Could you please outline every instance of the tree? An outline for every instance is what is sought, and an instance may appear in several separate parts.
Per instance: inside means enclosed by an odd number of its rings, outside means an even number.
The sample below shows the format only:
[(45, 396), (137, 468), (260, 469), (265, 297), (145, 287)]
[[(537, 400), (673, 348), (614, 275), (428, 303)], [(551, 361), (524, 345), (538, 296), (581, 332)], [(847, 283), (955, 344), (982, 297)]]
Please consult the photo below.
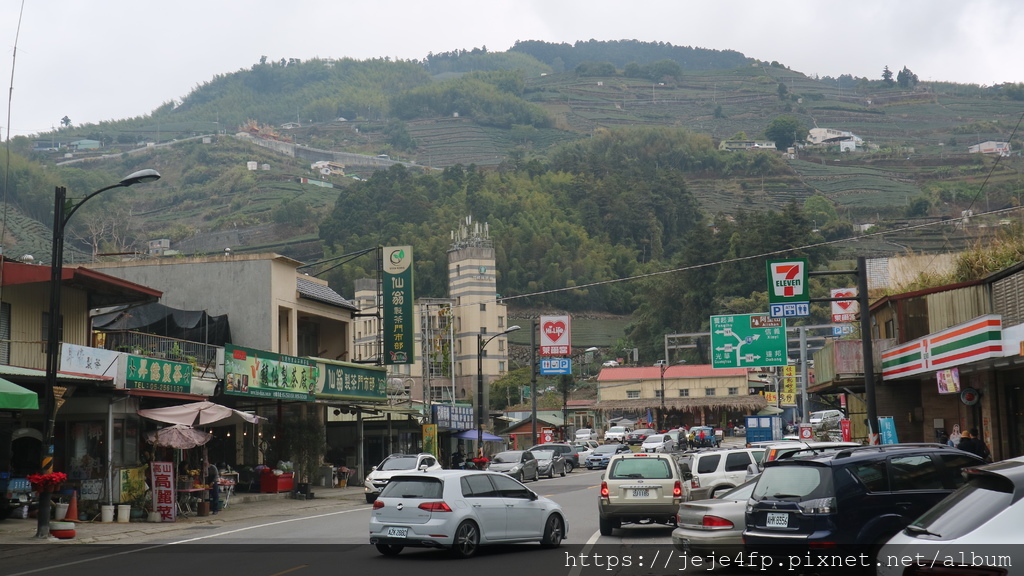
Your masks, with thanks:
[(775, 118), (768, 126), (765, 131), (766, 138), (774, 141), (778, 150), (785, 150), (793, 145), (797, 142), (804, 142), (809, 132), (805, 126), (796, 118), (788, 115), (782, 115)]
[(777, 89), (778, 96), (780, 100), (784, 100), (788, 92), (786, 85), (784, 83), (780, 82)]
[(882, 74), (882, 79), (884, 83), (888, 86), (894, 85), (893, 74), (891, 70), (886, 65)]
[(897, 74), (897, 84), (902, 88), (913, 88), (918, 82), (918, 76), (911, 71), (906, 66)]
[(62, 126), (66, 127), (70, 127), (72, 123), (70, 119), (66, 114), (61, 120), (60, 122)]

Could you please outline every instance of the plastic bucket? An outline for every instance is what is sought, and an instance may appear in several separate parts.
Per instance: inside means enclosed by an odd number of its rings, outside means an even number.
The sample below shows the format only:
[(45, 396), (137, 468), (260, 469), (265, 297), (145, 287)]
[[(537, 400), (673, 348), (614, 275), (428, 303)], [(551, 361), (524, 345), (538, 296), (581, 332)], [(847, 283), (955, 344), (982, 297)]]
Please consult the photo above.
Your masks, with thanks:
[(101, 505), (101, 522), (106, 523), (112, 523), (114, 520), (114, 513), (115, 507), (112, 505)]
[(130, 523), (130, 517), (131, 505), (117, 505), (117, 523)]
[(68, 510), (70, 505), (69, 503), (55, 503), (55, 512), (54, 519), (59, 520), (64, 520), (67, 515)]

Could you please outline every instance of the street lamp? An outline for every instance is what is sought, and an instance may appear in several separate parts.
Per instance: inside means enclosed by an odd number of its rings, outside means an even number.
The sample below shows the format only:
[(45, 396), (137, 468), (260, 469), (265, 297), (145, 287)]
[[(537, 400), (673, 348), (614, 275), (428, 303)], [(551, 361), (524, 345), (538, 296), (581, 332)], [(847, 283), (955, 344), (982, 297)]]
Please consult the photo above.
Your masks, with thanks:
[[(68, 221), (85, 202), (102, 192), (119, 187), (128, 187), (136, 184), (150, 182), (160, 179), (160, 173), (151, 169), (144, 169), (131, 174), (116, 184), (105, 187), (89, 194), (76, 203), (66, 197), (67, 189), (61, 186), (55, 188), (54, 222), (52, 236), (50, 293), (46, 357), (46, 365), (44, 399), (44, 416), (45, 420), (43, 448), (45, 452), (41, 464), (41, 472), (47, 474), (52, 472), (54, 450), (53, 445), (53, 437), (56, 413), (54, 392), (57, 382), (59, 352), (58, 348), (61, 325), (61, 285), (65, 228)], [(36, 538), (49, 538), (50, 491), (48, 487), (40, 496), (40, 502)]]
[(484, 413), (484, 391), (483, 368), (482, 360), (485, 350), (486, 345), (492, 340), (500, 336), (519, 330), (520, 326), (514, 325), (504, 331), (494, 335), (486, 340), (483, 339), (483, 334), (478, 334), (477, 397), (477, 443), (478, 449), (482, 447), (483, 437)]
[(587, 378), (589, 377), (589, 364), (592, 363), (593, 357), (593, 353), (599, 351), (599, 347), (590, 347), (585, 350), (585, 354), (584, 358), (586, 367), (586, 373), (584, 377)]
[[(666, 422), (666, 409), (665, 386), (665, 372), (669, 366), (668, 359), (661, 360), (660, 371), (661, 397), (661, 421), (659, 430), (665, 430)], [(685, 363), (684, 359), (676, 362), (676, 364), (681, 364)]]

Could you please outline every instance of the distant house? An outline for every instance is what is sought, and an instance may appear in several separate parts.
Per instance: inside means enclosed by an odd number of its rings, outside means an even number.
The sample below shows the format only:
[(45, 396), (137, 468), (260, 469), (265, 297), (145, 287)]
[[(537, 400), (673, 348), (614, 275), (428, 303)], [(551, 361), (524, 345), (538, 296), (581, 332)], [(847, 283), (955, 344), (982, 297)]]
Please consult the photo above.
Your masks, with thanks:
[(968, 153), (997, 154), (1004, 156), (1009, 156), (1011, 152), (1011, 145), (1007, 142), (987, 141), (968, 147)]
[(335, 162), (327, 161), (319, 161), (311, 164), (311, 169), (318, 171), (321, 175), (326, 176), (336, 175), (341, 176), (345, 176), (344, 165)]
[(98, 149), (101, 147), (101, 143), (97, 140), (84, 139), (80, 140), (74, 141), (68, 144), (68, 148), (72, 150), (79, 150)]
[(838, 145), (841, 151), (851, 151), (863, 146), (863, 139), (849, 131), (844, 131), (828, 128), (811, 128), (807, 138), (807, 144), (820, 146), (829, 145)]
[(299, 128), (300, 126), (301, 125), (295, 122), (288, 122), (283, 124), (280, 127), (283, 129), (292, 129)]
[(776, 144), (772, 141), (738, 140), (725, 140), (720, 143), (719, 148), (720, 150), (731, 151), (743, 151), (753, 149), (761, 149), (776, 150)]

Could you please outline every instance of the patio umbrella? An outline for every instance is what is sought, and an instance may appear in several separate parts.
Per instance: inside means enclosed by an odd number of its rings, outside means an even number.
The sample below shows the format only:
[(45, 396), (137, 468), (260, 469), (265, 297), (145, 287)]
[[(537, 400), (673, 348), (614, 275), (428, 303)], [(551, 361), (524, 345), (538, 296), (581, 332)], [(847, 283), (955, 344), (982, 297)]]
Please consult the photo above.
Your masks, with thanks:
[(774, 415), (780, 414), (784, 412), (782, 409), (774, 406), (768, 405), (755, 414), (759, 416)]
[(138, 415), (157, 421), (188, 426), (221, 426), (245, 423), (257, 423), (265, 418), (237, 410), (208, 401), (201, 401), (175, 406), (137, 410)]
[(212, 439), (212, 434), (195, 429), (189, 426), (176, 424), (147, 434), (147, 441), (156, 446), (161, 446), (182, 449), (189, 449), (204, 445)]

